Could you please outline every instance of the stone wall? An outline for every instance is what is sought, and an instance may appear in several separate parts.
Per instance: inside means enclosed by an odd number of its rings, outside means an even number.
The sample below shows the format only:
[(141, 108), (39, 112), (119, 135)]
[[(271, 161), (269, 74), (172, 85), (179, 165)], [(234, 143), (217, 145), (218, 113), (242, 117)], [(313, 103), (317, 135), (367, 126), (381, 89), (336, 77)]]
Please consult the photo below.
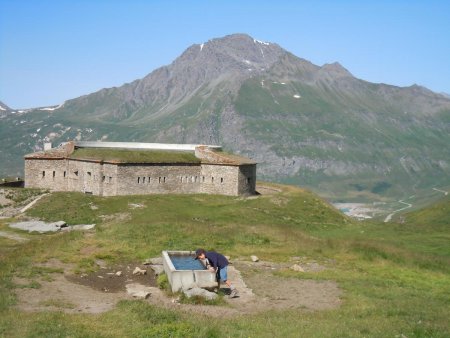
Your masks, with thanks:
[(73, 160), (68, 160), (68, 191), (80, 191), (86, 193), (99, 194), (98, 178), (99, 174), (99, 164), (90, 162)]
[(37, 188), (48, 189), (58, 191), (67, 191), (67, 159), (43, 159), (41, 160), (25, 160), (25, 188)]
[(154, 164), (142, 165), (118, 165), (117, 184), (117, 195), (142, 194), (149, 194), (154, 193), (158, 194), (169, 193), (198, 193), (200, 190), (200, 166), (197, 164), (188, 164), (184, 165), (176, 164), (163, 166)]
[(55, 191), (76, 191), (103, 196), (142, 194), (187, 193), (200, 193), (230, 195), (255, 194), (256, 165), (196, 164), (168, 164), (164, 165), (156, 164), (122, 164), (102, 163), (94, 161), (67, 159), (25, 159), (25, 187), (49, 189)]
[(256, 191), (256, 165), (243, 165), (239, 167), (238, 174), (237, 195), (254, 195)]
[(238, 166), (215, 165), (205, 164), (201, 164), (202, 181), (204, 177), (204, 183), (202, 183), (200, 192), (210, 194), (215, 194), (230, 195), (234, 196), (238, 194)]

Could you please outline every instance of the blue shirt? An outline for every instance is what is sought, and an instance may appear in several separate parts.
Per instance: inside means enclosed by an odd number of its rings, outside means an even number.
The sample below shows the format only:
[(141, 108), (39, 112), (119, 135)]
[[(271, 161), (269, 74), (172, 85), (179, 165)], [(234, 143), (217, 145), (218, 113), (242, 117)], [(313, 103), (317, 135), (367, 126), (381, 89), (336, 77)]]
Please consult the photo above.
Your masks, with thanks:
[(223, 255), (213, 251), (207, 251), (205, 254), (206, 258), (208, 258), (210, 265), (215, 268), (221, 269), (227, 266), (228, 266), (229, 262), (228, 261)]

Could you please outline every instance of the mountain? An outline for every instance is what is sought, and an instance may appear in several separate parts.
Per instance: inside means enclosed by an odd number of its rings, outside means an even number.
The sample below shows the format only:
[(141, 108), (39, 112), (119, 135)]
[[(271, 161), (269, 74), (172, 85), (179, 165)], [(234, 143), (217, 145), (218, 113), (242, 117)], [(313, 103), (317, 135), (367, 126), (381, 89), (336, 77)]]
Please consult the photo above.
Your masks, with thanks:
[(1, 161), (0, 174), (16, 174), (23, 170), (22, 154), (40, 149), (46, 141), (58, 143), (69, 139), (222, 144), (225, 149), (251, 157), (259, 162), (258, 175), (262, 179), (279, 181), (308, 187), (331, 199), (373, 200), (388, 197), (400, 197), (449, 182), (450, 173), (450, 99), (420, 86), (398, 87), (385, 84), (375, 84), (356, 78), (339, 63), (317, 66), (288, 52), (276, 44), (260, 41), (243, 34), (235, 34), (192, 46), (169, 65), (157, 69), (143, 78), (119, 87), (109, 88), (65, 102), (61, 105), (24, 111), (3, 118), (0, 127), (0, 139), (5, 147), (0, 151)]
[(0, 118), (2, 118), (2, 117), (7, 115), (7, 113), (11, 111), (11, 107), (10, 109), (7, 105), (0, 101)]

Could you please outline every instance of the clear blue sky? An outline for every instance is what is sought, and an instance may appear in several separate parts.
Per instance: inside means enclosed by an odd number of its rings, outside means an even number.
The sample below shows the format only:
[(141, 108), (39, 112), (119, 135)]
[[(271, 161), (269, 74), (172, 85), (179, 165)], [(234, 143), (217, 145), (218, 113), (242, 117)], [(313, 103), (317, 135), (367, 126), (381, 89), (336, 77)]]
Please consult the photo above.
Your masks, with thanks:
[(246, 33), (258, 39), (277, 43), (294, 54), (319, 65), (338, 61), (358, 78), (373, 82), (381, 82), (401, 86), (407, 86), (417, 83), (438, 92), (450, 92), (450, 1), (387, 1), (282, 1), (233, 1), (112, 0), (66, 0), (44, 1), (0, 0), (0, 100), (14, 109), (53, 105), (107, 87), (118, 86), (142, 77), (159, 67), (170, 63), (190, 45), (234, 33)]

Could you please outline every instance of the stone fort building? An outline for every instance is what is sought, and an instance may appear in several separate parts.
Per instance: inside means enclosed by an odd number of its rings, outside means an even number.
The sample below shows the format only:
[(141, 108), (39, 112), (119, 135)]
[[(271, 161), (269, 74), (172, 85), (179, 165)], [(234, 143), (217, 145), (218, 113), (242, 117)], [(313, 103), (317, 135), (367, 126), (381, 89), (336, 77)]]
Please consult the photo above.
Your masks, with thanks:
[(131, 195), (129, 194), (194, 193), (221, 194), (234, 196), (255, 194), (256, 174), (256, 162), (244, 157), (222, 152), (220, 146), (115, 142), (77, 142), (71, 141), (54, 148), (48, 147), (43, 151), (25, 155), (25, 187), (48, 189), (54, 191), (77, 191), (102, 196)]

